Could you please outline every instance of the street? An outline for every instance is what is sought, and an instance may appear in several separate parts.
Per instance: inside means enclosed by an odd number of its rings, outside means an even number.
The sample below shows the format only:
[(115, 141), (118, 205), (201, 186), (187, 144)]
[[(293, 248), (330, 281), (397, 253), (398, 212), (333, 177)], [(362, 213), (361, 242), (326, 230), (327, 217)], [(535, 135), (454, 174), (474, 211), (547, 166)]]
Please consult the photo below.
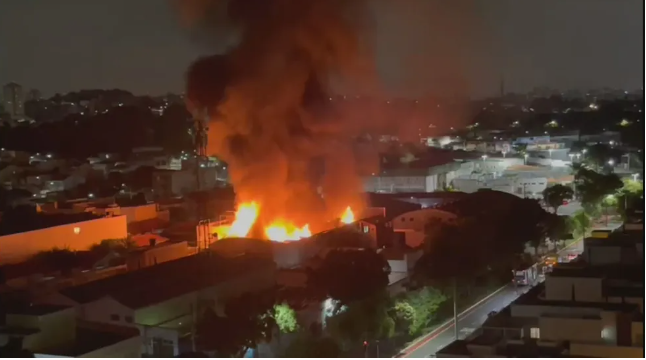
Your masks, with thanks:
[[(459, 337), (463, 339), (476, 329), (481, 326), (486, 319), (489, 313), (500, 310), (507, 306), (530, 288), (528, 287), (517, 287), (510, 283), (494, 292), (487, 297), (475, 304), (458, 315), (458, 324)], [(410, 345), (400, 353), (399, 357), (412, 358), (421, 358), (433, 356), (440, 349), (454, 341), (454, 331), (453, 320), (451, 319), (425, 336), (419, 339)], [(583, 250), (583, 241), (579, 240), (560, 250), (559, 253), (580, 254)]]

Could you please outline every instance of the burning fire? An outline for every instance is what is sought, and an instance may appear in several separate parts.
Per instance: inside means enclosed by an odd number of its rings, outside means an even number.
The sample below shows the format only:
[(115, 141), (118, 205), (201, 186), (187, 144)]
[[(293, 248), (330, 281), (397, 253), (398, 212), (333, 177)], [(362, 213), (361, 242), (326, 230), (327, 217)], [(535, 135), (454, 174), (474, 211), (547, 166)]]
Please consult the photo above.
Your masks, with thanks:
[(265, 229), (265, 234), (267, 238), (273, 241), (278, 241), (282, 242), (287, 241), (292, 241), (299, 240), (303, 238), (307, 238), (312, 235), (309, 229), (309, 225), (307, 224), (301, 228), (297, 228), (292, 224), (285, 222), (281, 221), (277, 221), (272, 224)]
[(350, 224), (354, 222), (355, 222), (355, 218), (354, 214), (349, 206), (348, 206), (344, 212), (341, 217), (341, 222), (343, 222), (345, 224)]
[[(213, 232), (217, 235), (218, 239), (237, 237), (246, 237), (251, 230), (259, 215), (260, 206), (254, 202), (240, 204), (236, 212), (234, 221), (229, 225), (221, 225), (216, 227)], [(288, 221), (282, 220), (276, 220), (264, 229), (264, 233), (267, 239), (280, 242), (291, 241), (296, 241), (301, 239), (310, 237), (312, 234), (309, 228), (309, 224), (299, 227)], [(341, 218), (342, 223), (350, 224), (356, 220), (350, 207), (347, 207)]]

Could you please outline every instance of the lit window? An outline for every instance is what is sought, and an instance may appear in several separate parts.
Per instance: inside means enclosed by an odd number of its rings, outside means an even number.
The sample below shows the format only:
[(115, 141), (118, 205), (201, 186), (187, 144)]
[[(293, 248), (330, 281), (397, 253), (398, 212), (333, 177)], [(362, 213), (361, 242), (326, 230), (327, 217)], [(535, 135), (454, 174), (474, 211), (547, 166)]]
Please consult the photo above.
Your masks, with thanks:
[(530, 338), (535, 339), (540, 339), (540, 328), (531, 328), (530, 331)]
[(74, 233), (78, 235), (80, 232), (80, 227), (74, 227)]

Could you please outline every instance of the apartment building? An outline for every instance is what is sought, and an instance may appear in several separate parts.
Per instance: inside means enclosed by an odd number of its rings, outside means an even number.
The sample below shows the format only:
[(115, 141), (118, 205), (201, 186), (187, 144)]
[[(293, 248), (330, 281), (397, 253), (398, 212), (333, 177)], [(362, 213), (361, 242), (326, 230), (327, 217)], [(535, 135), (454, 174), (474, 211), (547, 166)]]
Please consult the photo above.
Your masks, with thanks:
[(573, 262), (556, 266), (553, 272), (547, 274), (544, 283), (533, 288), (504, 309), (488, 318), (481, 327), (464, 339), (457, 340), (439, 351), (436, 357), (595, 357), (644, 358), (644, 270), (643, 249), (644, 231), (628, 231), (624, 229), (610, 235), (606, 238), (596, 238), (586, 239), (584, 253)]

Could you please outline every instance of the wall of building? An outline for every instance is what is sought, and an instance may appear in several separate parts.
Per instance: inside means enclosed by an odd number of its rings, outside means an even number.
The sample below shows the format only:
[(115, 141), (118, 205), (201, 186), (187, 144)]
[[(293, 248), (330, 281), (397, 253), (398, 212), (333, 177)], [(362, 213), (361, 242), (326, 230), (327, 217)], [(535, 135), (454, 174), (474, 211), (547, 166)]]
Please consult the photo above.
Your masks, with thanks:
[(142, 340), (140, 336), (135, 336), (130, 338), (103, 348), (92, 351), (76, 357), (83, 358), (137, 358), (141, 357), (141, 346)]
[(599, 316), (599, 309), (592, 307), (588, 308), (584, 307), (558, 306), (538, 305), (527, 305), (515, 303), (511, 303), (511, 317), (522, 317), (537, 318), (545, 314), (549, 314), (555, 316)]
[(596, 302), (606, 302), (602, 290), (602, 278), (596, 278), (569, 277), (561, 276), (547, 276), (545, 282), (545, 294), (547, 300), (556, 300)]
[(538, 319), (540, 331), (540, 339), (546, 341), (564, 341), (568, 340), (578, 342), (587, 342), (598, 343), (603, 341), (601, 335), (604, 328), (601, 320), (597, 319), (565, 318), (555, 317), (541, 317)]
[(393, 229), (398, 230), (403, 230), (424, 231), (426, 225), (431, 221), (441, 221), (446, 222), (455, 220), (457, 218), (455, 214), (440, 210), (432, 209), (421, 209), (402, 214), (392, 220)]
[(644, 322), (642, 321), (633, 321), (631, 325), (631, 329), (632, 345), (635, 346), (639, 346), (643, 347), (644, 345)]
[(63, 343), (68, 343), (74, 340), (76, 331), (76, 321), (74, 308), (64, 310), (40, 316), (8, 314), (6, 316), (6, 326), (33, 329), (38, 329), (39, 332), (31, 335), (24, 339), (23, 343), (23, 347), (32, 351), (38, 351)]
[(188, 256), (194, 253), (194, 248), (190, 248), (185, 240), (184, 242), (172, 243), (169, 242), (154, 246), (129, 254), (126, 260), (128, 271), (131, 271), (173, 260)]
[(644, 347), (615, 346), (611, 345), (578, 343), (572, 342), (570, 345), (570, 349), (569, 356), (581, 358), (585, 357), (596, 358), (644, 358)]
[(106, 239), (127, 238), (126, 216), (117, 217), (109, 217), (53, 227), (32, 231), (3, 236), (0, 236), (0, 264), (5, 263), (19, 262), (41, 251), (49, 250), (55, 247), (73, 250), (87, 250), (92, 245)]
[(404, 233), (404, 237), (406, 245), (412, 248), (415, 248), (419, 246), (424, 243), (425, 233), (422, 231), (415, 231), (411, 230), (399, 229), (400, 230), (395, 229), (394, 231), (397, 232)]
[(413, 176), (373, 176), (364, 179), (364, 190), (367, 192), (384, 192), (388, 193), (403, 192), (427, 192), (427, 175), (415, 175)]
[(121, 214), (126, 216), (128, 225), (130, 223), (147, 220), (153, 219), (157, 218), (157, 204), (148, 204), (144, 205), (128, 207), (121, 207)]
[(94, 301), (80, 305), (77, 308), (79, 318), (86, 321), (92, 322), (112, 324), (127, 326), (135, 326), (135, 312), (131, 309), (118, 302), (110, 297), (105, 297)]

